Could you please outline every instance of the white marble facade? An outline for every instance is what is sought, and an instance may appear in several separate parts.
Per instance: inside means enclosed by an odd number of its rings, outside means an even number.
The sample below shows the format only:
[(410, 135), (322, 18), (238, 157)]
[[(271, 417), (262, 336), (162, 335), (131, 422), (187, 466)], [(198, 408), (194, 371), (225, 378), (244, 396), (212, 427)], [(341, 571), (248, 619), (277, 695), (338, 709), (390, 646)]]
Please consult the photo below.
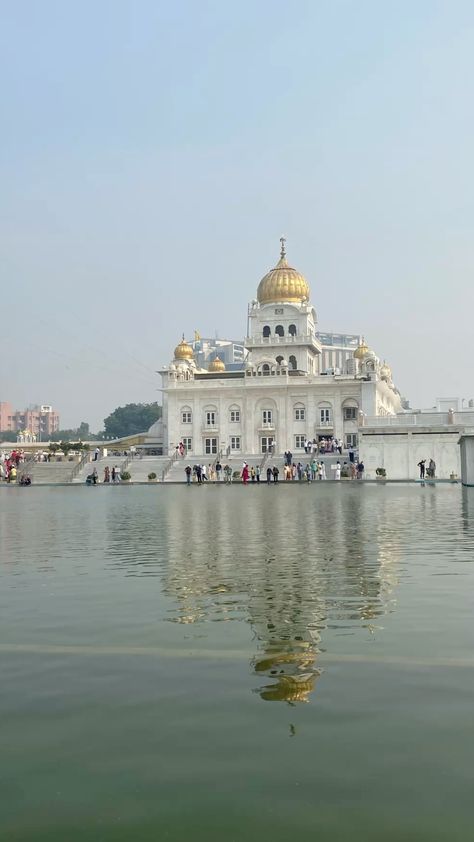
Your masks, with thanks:
[(303, 452), (304, 439), (335, 437), (343, 441), (346, 447), (357, 446), (358, 423), (360, 415), (392, 415), (401, 411), (400, 393), (393, 385), (390, 368), (379, 360), (363, 340), (346, 364), (344, 372), (335, 374), (321, 373), (322, 346), (317, 337), (317, 315), (310, 301), (309, 287), (304, 277), (287, 263), (283, 240), (279, 263), (260, 282), (256, 298), (248, 308), (248, 335), (245, 341), (247, 354), (244, 368), (240, 371), (228, 371), (219, 359), (213, 361), (208, 370), (198, 368), (190, 345), (183, 339), (177, 347), (171, 364), (160, 371), (163, 381), (163, 423), (164, 447), (170, 452), (183, 440), (191, 455), (208, 457), (229, 449), (233, 455), (263, 454), (273, 444), (277, 453), (289, 449), (296, 455)]

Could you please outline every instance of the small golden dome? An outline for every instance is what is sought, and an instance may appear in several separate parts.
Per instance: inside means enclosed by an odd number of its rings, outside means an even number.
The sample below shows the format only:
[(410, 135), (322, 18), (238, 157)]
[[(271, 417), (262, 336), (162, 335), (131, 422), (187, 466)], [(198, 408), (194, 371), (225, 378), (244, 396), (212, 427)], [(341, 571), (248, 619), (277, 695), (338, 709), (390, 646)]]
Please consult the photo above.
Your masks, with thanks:
[(370, 353), (370, 349), (366, 343), (364, 336), (361, 342), (357, 348), (354, 352), (354, 359), (361, 360)]
[(225, 365), (223, 361), (221, 360), (219, 356), (217, 356), (209, 365), (208, 371), (211, 372), (220, 372), (225, 371)]
[(186, 342), (183, 333), (182, 339), (178, 346), (175, 348), (174, 355), (174, 359), (185, 360), (189, 360), (193, 358), (193, 350), (191, 346)]
[(277, 302), (282, 302), (301, 303), (309, 300), (310, 292), (309, 284), (304, 277), (296, 270), (289, 266), (287, 259), (284, 245), (285, 241), (282, 236), (280, 259), (275, 267), (264, 276), (259, 284), (257, 292), (257, 298), (260, 303)]
[(380, 370), (380, 375), (382, 379), (386, 380), (390, 380), (391, 378), (391, 369), (387, 364), (385, 360)]

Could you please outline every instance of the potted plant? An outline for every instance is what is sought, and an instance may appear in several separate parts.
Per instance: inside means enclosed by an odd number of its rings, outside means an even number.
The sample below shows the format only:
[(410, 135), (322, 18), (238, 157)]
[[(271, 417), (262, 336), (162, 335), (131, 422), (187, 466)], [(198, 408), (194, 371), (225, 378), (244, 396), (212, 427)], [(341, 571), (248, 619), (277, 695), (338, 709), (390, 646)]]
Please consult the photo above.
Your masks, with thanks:
[(126, 471), (125, 471), (121, 473), (121, 481), (124, 482), (128, 482), (131, 480), (131, 476), (130, 472)]
[(385, 479), (386, 477), (386, 469), (381, 467), (380, 467), (376, 469), (376, 478), (379, 479)]
[(157, 474), (154, 472), (150, 472), (148, 475), (148, 480), (149, 482), (153, 482), (157, 480)]

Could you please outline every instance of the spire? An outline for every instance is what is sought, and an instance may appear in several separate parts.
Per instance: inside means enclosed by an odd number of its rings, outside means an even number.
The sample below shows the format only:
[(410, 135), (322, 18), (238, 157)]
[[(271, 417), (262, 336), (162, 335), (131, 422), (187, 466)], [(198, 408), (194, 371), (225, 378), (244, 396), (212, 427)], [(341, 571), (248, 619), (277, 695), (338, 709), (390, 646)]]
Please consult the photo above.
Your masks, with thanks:
[(286, 238), (282, 236), (280, 239), (281, 246), (280, 257), (282, 259), (286, 256), (286, 252), (285, 248)]

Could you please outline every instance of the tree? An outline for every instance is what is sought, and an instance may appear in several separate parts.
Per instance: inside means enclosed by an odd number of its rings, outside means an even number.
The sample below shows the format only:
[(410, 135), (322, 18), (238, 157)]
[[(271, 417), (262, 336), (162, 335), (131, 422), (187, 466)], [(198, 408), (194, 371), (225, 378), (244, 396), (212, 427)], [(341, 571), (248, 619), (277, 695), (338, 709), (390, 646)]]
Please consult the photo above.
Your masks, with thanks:
[(161, 417), (162, 407), (155, 402), (148, 404), (129, 404), (125, 406), (116, 408), (108, 417), (104, 419), (104, 430), (101, 437), (109, 437), (116, 438), (146, 432), (152, 424)]

